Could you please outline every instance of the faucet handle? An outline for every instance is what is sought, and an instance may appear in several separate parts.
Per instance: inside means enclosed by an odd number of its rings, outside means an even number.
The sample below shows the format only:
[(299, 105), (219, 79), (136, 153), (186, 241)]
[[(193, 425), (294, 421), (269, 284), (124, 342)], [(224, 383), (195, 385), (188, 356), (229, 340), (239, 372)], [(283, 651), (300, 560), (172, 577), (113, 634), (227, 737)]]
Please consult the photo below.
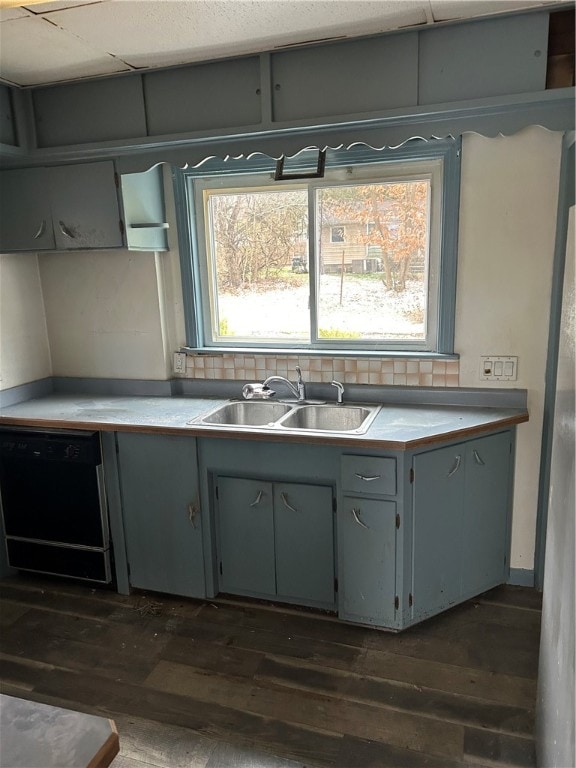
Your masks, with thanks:
[(332, 381), (330, 385), (336, 387), (337, 391), (337, 402), (338, 404), (342, 404), (343, 402), (344, 386), (341, 382), (336, 381)]

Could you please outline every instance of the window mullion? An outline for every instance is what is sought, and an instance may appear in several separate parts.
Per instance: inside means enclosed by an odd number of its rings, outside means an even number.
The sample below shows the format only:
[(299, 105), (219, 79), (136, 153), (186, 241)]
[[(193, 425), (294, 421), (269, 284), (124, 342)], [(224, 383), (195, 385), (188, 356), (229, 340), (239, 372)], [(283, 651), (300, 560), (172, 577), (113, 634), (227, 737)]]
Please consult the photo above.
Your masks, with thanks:
[(316, 192), (314, 186), (308, 186), (308, 238), (309, 266), (309, 307), (310, 329), (310, 341), (312, 345), (316, 344), (318, 340), (318, 314), (317, 307), (318, 285), (320, 266), (318, 262), (319, 251), (317, 242), (316, 201)]

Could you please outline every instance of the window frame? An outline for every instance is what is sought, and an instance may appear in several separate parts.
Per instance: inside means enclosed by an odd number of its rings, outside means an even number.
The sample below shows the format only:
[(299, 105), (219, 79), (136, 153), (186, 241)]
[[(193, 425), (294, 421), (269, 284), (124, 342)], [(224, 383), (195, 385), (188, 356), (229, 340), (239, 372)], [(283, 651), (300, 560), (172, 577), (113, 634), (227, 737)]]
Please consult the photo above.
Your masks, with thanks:
[[(454, 324), (455, 320), (458, 212), (460, 180), (461, 141), (459, 137), (426, 141), (415, 139), (398, 148), (375, 150), (365, 145), (355, 145), (347, 150), (327, 150), (326, 171), (343, 166), (383, 163), (393, 165), (442, 160), (442, 180), (439, 195), (441, 206), (438, 226), (437, 305), (434, 311), (435, 337), (430, 344), (400, 340), (388, 343), (359, 340), (322, 339), (303, 343), (278, 343), (214, 341), (210, 338), (210, 301), (206, 299), (212, 289), (206, 267), (203, 216), (199, 216), (198, 206), (201, 195), (194, 192), (208, 178), (210, 188), (243, 186), (243, 177), (274, 173), (275, 159), (260, 154), (249, 160), (228, 159), (224, 160), (210, 159), (193, 169), (173, 169), (174, 178), (186, 333), (186, 349), (206, 353), (241, 352), (279, 354), (298, 354), (361, 355), (442, 356), (454, 354)], [(317, 151), (305, 150), (302, 154), (302, 170), (316, 165)], [(300, 182), (304, 186), (316, 186)]]

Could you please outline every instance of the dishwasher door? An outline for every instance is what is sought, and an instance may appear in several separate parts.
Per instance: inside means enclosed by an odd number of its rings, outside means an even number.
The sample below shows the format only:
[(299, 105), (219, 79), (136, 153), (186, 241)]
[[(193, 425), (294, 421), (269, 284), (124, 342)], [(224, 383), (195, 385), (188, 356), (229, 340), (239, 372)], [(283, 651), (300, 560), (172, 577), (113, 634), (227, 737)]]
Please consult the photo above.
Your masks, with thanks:
[(9, 565), (15, 568), (98, 581), (107, 583), (111, 581), (109, 539), (99, 438), (98, 433), (18, 430), (0, 432), (0, 490), (3, 522)]

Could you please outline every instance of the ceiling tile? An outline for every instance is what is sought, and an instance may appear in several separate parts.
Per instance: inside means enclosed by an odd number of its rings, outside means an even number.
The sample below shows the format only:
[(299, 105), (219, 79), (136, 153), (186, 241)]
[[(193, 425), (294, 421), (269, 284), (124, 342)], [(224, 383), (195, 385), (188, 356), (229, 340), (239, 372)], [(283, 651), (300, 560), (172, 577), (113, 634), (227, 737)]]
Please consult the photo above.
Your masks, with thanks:
[(11, 20), (28, 16), (28, 12), (24, 9), (17, 7), (13, 7), (9, 8), (0, 8), (0, 22)]
[[(519, 10), (557, 2), (557, 0), (430, 0), (430, 4), (435, 21), (445, 21), (460, 18), (469, 18)], [(562, 3), (566, 0), (558, 0)]]
[(42, 18), (27, 16), (27, 17), (5, 22), (0, 25), (0, 72), (3, 79), (23, 86), (125, 71), (129, 69), (125, 64), (106, 54), (98, 52), (81, 40), (57, 28)]
[(163, 66), (185, 62), (253, 52), (281, 45), (331, 37), (373, 34), (393, 28), (426, 22), (421, 0), (260, 0), (145, 0), (110, 0), (106, 2), (50, 13), (50, 19), (68, 31), (91, 42), (93, 46), (118, 56), (134, 66)]
[(91, 4), (95, 2), (99, 2), (99, 0), (55, 0), (52, 2), (39, 2), (29, 6), (23, 6), (28, 8), (29, 11), (35, 14), (42, 14), (51, 12), (57, 10), (61, 10), (80, 5)]

